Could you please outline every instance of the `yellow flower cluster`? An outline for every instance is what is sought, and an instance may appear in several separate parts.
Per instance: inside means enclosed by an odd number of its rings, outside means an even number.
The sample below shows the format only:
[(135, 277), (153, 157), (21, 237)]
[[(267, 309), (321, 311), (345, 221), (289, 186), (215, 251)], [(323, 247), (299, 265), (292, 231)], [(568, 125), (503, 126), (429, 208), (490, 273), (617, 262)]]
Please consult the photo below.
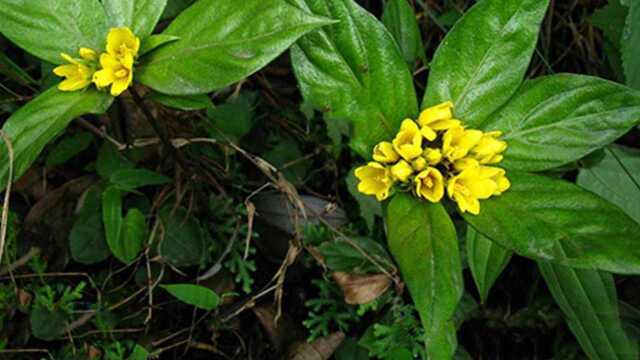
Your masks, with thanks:
[(373, 161), (356, 169), (355, 174), (359, 181), (358, 190), (367, 195), (375, 195), (379, 202), (385, 200), (389, 195), (393, 186), (397, 184), (405, 188), (409, 188), (419, 197), (435, 203), (440, 201), (446, 193), (458, 206), (461, 211), (478, 215), (480, 211), (480, 200), (499, 195), (510, 187), (510, 181), (506, 178), (504, 169), (488, 165), (499, 163), (503, 158), (502, 154), (507, 148), (507, 143), (498, 139), (502, 134), (498, 131), (484, 132), (472, 129), (466, 129), (461, 122), (453, 117), (453, 103), (447, 102), (422, 111), (417, 121), (408, 118), (402, 122), (399, 132), (391, 142), (380, 142), (373, 150)]
[(131, 85), (133, 78), (133, 66), (140, 48), (140, 39), (128, 28), (113, 28), (108, 32), (106, 51), (98, 56), (94, 50), (86, 48), (80, 48), (79, 52), (80, 58), (74, 58), (64, 53), (60, 55), (70, 64), (58, 66), (53, 71), (55, 75), (66, 78), (57, 87), (62, 91), (77, 91), (85, 88), (93, 82), (98, 88), (105, 88), (111, 86), (110, 90), (111, 96), (118, 96)]

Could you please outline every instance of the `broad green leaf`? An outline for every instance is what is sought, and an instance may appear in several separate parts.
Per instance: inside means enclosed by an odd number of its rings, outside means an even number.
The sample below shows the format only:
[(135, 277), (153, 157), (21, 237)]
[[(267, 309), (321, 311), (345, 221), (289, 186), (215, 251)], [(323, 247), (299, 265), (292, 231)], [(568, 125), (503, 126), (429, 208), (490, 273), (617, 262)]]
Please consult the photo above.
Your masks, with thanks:
[(427, 89), (423, 101), (423, 108), (451, 100), (455, 105), (455, 115), (471, 127), (477, 127), (514, 94), (522, 82), (537, 42), (539, 27), (548, 6), (549, 0), (483, 0), (474, 5), (445, 37), (435, 54), (432, 62)]
[(125, 263), (128, 263), (133, 260), (129, 257), (124, 243), (122, 234), (123, 230), (122, 205), (122, 193), (120, 190), (113, 187), (109, 187), (102, 193), (102, 214), (105, 231), (105, 235), (107, 243), (113, 255), (119, 260)]
[(151, 35), (146, 38), (142, 41), (139, 53), (139, 56), (142, 56), (162, 46), (179, 39), (179, 37), (175, 36), (168, 35), (162, 34), (157, 34), (155, 35)]
[(212, 121), (206, 124), (209, 131), (210, 136), (214, 138), (224, 140), (228, 139), (233, 142), (237, 142), (244, 136), (250, 132), (256, 121), (256, 110), (259, 99), (256, 93), (248, 92), (242, 92), (239, 96), (221, 105), (214, 108), (210, 108), (207, 112), (207, 117)]
[(170, 285), (161, 285), (161, 287), (179, 300), (187, 304), (206, 310), (213, 310), (220, 304), (220, 298), (213, 290), (199, 285), (191, 284), (172, 284)]
[(176, 109), (187, 111), (202, 110), (215, 107), (214, 106), (209, 96), (204, 94), (183, 96), (167, 95), (155, 92), (148, 96), (149, 100), (157, 102), (165, 106)]
[(627, 18), (629, 11), (628, 7), (622, 5), (619, 0), (609, 0), (607, 5), (594, 11), (594, 12), (591, 18), (591, 22), (602, 30), (605, 37), (610, 41), (615, 44), (616, 48), (620, 46), (621, 41), (624, 29), (624, 27), (619, 25), (624, 22)]
[(142, 39), (144, 39), (152, 33), (166, 6), (168, 0), (102, 0), (111, 27), (129, 27), (135, 35)]
[(140, 82), (162, 93), (177, 95), (199, 94), (222, 88), (251, 75), (283, 52), (301, 36), (321, 26), (331, 23), (330, 19), (321, 18), (304, 12), (281, 0), (243, 0), (241, 7), (237, 2), (221, 0), (199, 0), (179, 15), (162, 34), (176, 36), (181, 39), (164, 46), (144, 58), (136, 76)]
[(132, 169), (135, 165), (120, 153), (113, 144), (105, 141), (99, 149), (96, 164), (96, 168), (98, 175), (104, 179), (109, 179), (114, 173), (123, 169)]
[(372, 147), (379, 141), (388, 140), (394, 136), (402, 120), (416, 115), (417, 111), (416, 97), (411, 75), (392, 36), (376, 18), (351, 0), (292, 0), (299, 6), (320, 15), (339, 20), (340, 22), (309, 34), (298, 41), (291, 51), (293, 67), (305, 100), (317, 110), (324, 112), (328, 120), (347, 120), (354, 126), (350, 145), (360, 156), (370, 159)]
[(127, 213), (124, 219), (122, 236), (123, 240), (123, 249), (124, 257), (129, 260), (129, 262), (134, 260), (143, 248), (145, 242), (146, 228), (146, 223), (144, 214), (139, 210), (135, 208), (131, 208)]
[(185, 266), (200, 265), (205, 257), (205, 245), (203, 229), (197, 219), (190, 217), (185, 209), (179, 207), (173, 214), (170, 208), (165, 208), (160, 213), (160, 217), (163, 223), (164, 231), (164, 237), (159, 246), (159, 254), (174, 266)]
[(490, 289), (509, 262), (513, 253), (512, 251), (503, 247), (488, 239), (470, 226), (468, 226), (466, 240), (467, 258), (471, 272), (478, 290), (482, 303), (486, 302)]
[(103, 8), (98, 0), (0, 0), (0, 32), (9, 39), (28, 52), (53, 64), (60, 64), (64, 62), (59, 54), (64, 52), (76, 57), (80, 47), (88, 47), (100, 52), (104, 47), (107, 31), (107, 19)]
[(162, 15), (161, 20), (166, 20), (174, 17), (178, 15), (182, 11), (189, 6), (195, 1), (193, 0), (167, 0), (167, 4)]
[(617, 295), (614, 280), (611, 274), (595, 270), (581, 269), (576, 269), (548, 262), (539, 262), (539, 268), (554, 298), (566, 317), (567, 324), (590, 359), (624, 359), (633, 360), (638, 359), (638, 345), (632, 341), (625, 332), (619, 315)]
[(412, 70), (416, 62), (420, 58), (424, 58), (424, 49), (422, 41), (422, 37), (413, 7), (405, 0), (389, 0), (385, 6), (382, 17), (382, 22), (393, 36), (399, 45), (402, 55), (405, 60), (409, 65), (409, 69)]
[(599, 197), (568, 182), (544, 176), (511, 171), (506, 173), (512, 184), (511, 188), (500, 196), (481, 201), (480, 215), (464, 214), (464, 219), (480, 233), (523, 256), (539, 260), (548, 260), (572, 267), (599, 269), (616, 273), (640, 274), (640, 225), (616, 206)]
[(108, 258), (112, 254), (106, 242), (105, 238), (105, 234), (101, 212), (94, 212), (79, 215), (74, 223), (69, 236), (69, 247), (73, 260), (82, 264), (94, 264), (102, 261)]
[(640, 223), (640, 151), (634, 149), (616, 145), (605, 148), (605, 156), (599, 163), (591, 167), (580, 169), (578, 176), (577, 183), (584, 188), (597, 194), (612, 203), (617, 205), (638, 223)]
[[(91, 90), (72, 92), (61, 92), (55, 88), (51, 88), (38, 96), (11, 115), (1, 128), (12, 141), (14, 156), (14, 181), (23, 175), (36, 159), (47, 144), (65, 129), (73, 119), (84, 114), (95, 114), (104, 113), (114, 99), (107, 94)], [(0, 150), (0, 190), (5, 188), (9, 170), (8, 163), (8, 151), (2, 142)]]
[(130, 191), (140, 187), (166, 184), (172, 180), (167, 177), (145, 169), (121, 169), (112, 173), (109, 179), (110, 183), (117, 189), (125, 191)]
[(93, 139), (93, 135), (88, 132), (82, 132), (63, 138), (60, 142), (53, 147), (47, 156), (45, 163), (49, 167), (58, 166), (63, 164), (89, 147)]
[(42, 307), (37, 307), (31, 312), (30, 321), (33, 336), (41, 340), (50, 341), (63, 336), (68, 321), (68, 317), (62, 309), (49, 310), (49, 309)]
[(458, 241), (453, 223), (442, 205), (424, 202), (408, 194), (401, 193), (394, 196), (387, 209), (388, 242), (390, 251), (399, 266), (403, 281), (407, 284), (412, 298), (420, 315), (425, 331), (427, 352), (430, 359), (450, 359), (457, 349), (456, 329), (453, 318), (463, 291), (462, 269), (458, 246)]
[(634, 89), (640, 90), (640, 2), (636, 0), (630, 2), (629, 14), (627, 18), (624, 32), (622, 37), (621, 48), (623, 64), (627, 84)]
[(499, 130), (504, 133), (503, 140), (507, 141), (509, 147), (505, 153), (505, 159), (499, 165), (506, 168), (527, 171), (542, 171), (561, 166), (578, 159), (614, 141), (640, 122), (640, 93), (618, 84), (600, 78), (578, 75), (562, 74), (543, 77), (526, 82), (509, 103), (502, 108), (482, 125), (484, 129)]

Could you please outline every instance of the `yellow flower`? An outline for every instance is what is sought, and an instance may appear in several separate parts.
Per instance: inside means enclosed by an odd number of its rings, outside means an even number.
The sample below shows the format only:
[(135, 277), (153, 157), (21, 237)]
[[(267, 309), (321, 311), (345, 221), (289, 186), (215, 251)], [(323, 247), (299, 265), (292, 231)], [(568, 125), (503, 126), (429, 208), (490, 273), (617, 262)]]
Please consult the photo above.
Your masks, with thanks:
[(369, 162), (367, 165), (359, 167), (355, 170), (355, 175), (360, 181), (358, 185), (358, 191), (367, 195), (375, 195), (378, 201), (383, 201), (389, 196), (389, 192), (393, 184), (393, 180), (390, 174), (389, 169), (376, 162)]
[(404, 160), (400, 160), (400, 161), (391, 167), (391, 173), (394, 179), (398, 180), (402, 182), (406, 182), (413, 173), (413, 168), (409, 163)]
[(423, 153), (423, 155), (426, 159), (429, 165), (433, 166), (439, 164), (442, 158), (442, 153), (440, 149), (430, 148), (426, 148)]
[(461, 126), (459, 126), (448, 129), (443, 136), (443, 155), (451, 161), (455, 161), (466, 156), (471, 149), (480, 141), (483, 135), (482, 131), (478, 130), (469, 130), (465, 129)]
[(456, 201), (461, 212), (469, 212), (475, 215), (479, 214), (480, 210), (479, 199), (486, 199), (499, 192), (498, 184), (492, 177), (499, 175), (492, 170), (482, 169), (477, 162), (475, 164), (471, 163), (459, 174), (449, 180), (447, 186), (447, 191), (450, 198)]
[(411, 161), (422, 154), (422, 136), (416, 123), (412, 119), (407, 119), (402, 122), (400, 130), (392, 142), (394, 148), (399, 155), (407, 161)]
[(444, 183), (442, 174), (435, 168), (429, 167), (415, 176), (415, 187), (417, 195), (430, 201), (435, 203), (441, 200), (444, 194)]
[(106, 47), (107, 53), (126, 64), (133, 63), (134, 58), (137, 56), (140, 48), (140, 39), (134, 35), (130, 29), (126, 27), (122, 27), (120, 28), (112, 28), (107, 35), (107, 45)]
[(392, 143), (384, 141), (379, 143), (374, 147), (373, 154), (373, 159), (378, 162), (383, 163), (394, 163), (399, 160), (399, 156), (394, 149)]
[(112, 85), (110, 92), (112, 96), (118, 96), (123, 92), (132, 84), (133, 74), (132, 68), (133, 64), (133, 57), (123, 59), (122, 62), (112, 55), (104, 52), (100, 57), (100, 62), (102, 69), (96, 72), (93, 76), (93, 81), (97, 87), (102, 88)]
[(460, 121), (458, 120), (452, 119), (453, 115), (452, 111), (453, 107), (453, 103), (449, 101), (426, 109), (419, 115), (418, 122), (422, 128), (421, 129), (422, 134), (427, 140), (432, 141), (436, 139), (437, 135), (436, 131), (448, 130), (453, 127), (460, 126)]
[(480, 169), (482, 178), (489, 178), (495, 182), (497, 187), (492, 195), (496, 196), (500, 195), (510, 188), (511, 184), (509, 180), (506, 178), (506, 174), (505, 170), (501, 168), (485, 166), (481, 166)]
[(97, 54), (93, 50), (86, 48), (81, 48), (79, 52), (80, 53), (81, 59), (74, 58), (65, 53), (61, 53), (61, 57), (70, 64), (68, 64), (57, 66), (53, 71), (55, 75), (66, 78), (58, 84), (58, 89), (62, 91), (75, 91), (83, 89), (90, 85), (92, 76), (95, 70), (93, 64), (90, 63), (96, 60)]
[(415, 171), (421, 171), (423, 170), (429, 165), (427, 160), (423, 157), (421, 156), (412, 161), (412, 166)]
[(501, 131), (484, 132), (480, 141), (470, 151), (471, 155), (482, 164), (494, 164), (499, 162), (503, 159), (503, 155), (501, 155), (507, 148), (507, 142), (496, 139), (502, 135)]

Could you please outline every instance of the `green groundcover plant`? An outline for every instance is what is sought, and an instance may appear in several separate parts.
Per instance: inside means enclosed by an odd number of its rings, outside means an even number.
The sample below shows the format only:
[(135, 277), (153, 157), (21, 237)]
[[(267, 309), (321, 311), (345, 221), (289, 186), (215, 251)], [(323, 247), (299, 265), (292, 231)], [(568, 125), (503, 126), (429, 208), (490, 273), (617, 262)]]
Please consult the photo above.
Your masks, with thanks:
[[(423, 336), (428, 359), (451, 359), (458, 350), (454, 316), (461, 305), (464, 282), (459, 238), (464, 234), (467, 260), (482, 301), (514, 253), (534, 260), (585, 353), (592, 359), (638, 359), (638, 344), (621, 324), (613, 274), (640, 275), (640, 223), (619, 202), (614, 203), (567, 180), (565, 174), (575, 169), (578, 161), (612, 143), (640, 123), (640, 92), (629, 87), (596, 77), (573, 74), (558, 74), (524, 80), (550, 0), (481, 0), (462, 16), (442, 41), (430, 62), (427, 86), (422, 101), (417, 98), (410, 66), (424, 52), (415, 18), (404, 1), (391, 1), (381, 22), (352, 0), (199, 0), (178, 15), (162, 32), (153, 33), (167, 4), (167, 0), (0, 0), (0, 33), (23, 50), (54, 66), (52, 72), (63, 80), (34, 98), (9, 117), (1, 129), (8, 146), (0, 148), (0, 182), (2, 189), (25, 174), (46, 147), (78, 116), (106, 113), (116, 97), (128, 91), (136, 101), (180, 102), (185, 110), (189, 101), (242, 80), (290, 49), (293, 69), (306, 104), (321, 113), (328, 124), (347, 123), (351, 149), (359, 158), (353, 164), (361, 192), (382, 202), (388, 247), (419, 314), (422, 329), (408, 331)], [(169, 178), (129, 164), (103, 171), (97, 169), (104, 186), (96, 191), (102, 218), (88, 216), (78, 221), (103, 221), (107, 250), (90, 264), (112, 255), (126, 265), (139, 258), (147, 233), (144, 213), (132, 207), (123, 218), (123, 197), (141, 187), (168, 184)], [(193, 284), (174, 284), (161, 287), (184, 303), (206, 310), (214, 310), (222, 300), (215, 292)], [(198, 265), (205, 249), (203, 244), (191, 258), (179, 252), (172, 255), (181, 266)], [(145, 86), (153, 93), (141, 100), (133, 85)], [(607, 148), (615, 159), (626, 156), (613, 147)], [(232, 268), (256, 268), (239, 260)], [(43, 304), (54, 304), (52, 288), (49, 294)], [(100, 157), (118, 158), (106, 148)], [(195, 232), (201, 231), (198, 223), (187, 225)], [(246, 291), (252, 284), (245, 273)]]
[[(640, 94), (624, 86), (602, 79), (582, 75), (560, 74), (524, 81), (524, 76), (537, 42), (539, 26), (547, 10), (548, 0), (485, 0), (479, 2), (460, 19), (442, 42), (431, 62), (428, 83), (421, 108), (452, 102), (453, 116), (468, 127), (488, 131), (499, 131), (508, 146), (500, 164), (512, 184), (501, 196), (482, 201), (479, 214), (461, 213), (468, 229), (469, 262), (481, 293), (485, 294), (513, 252), (537, 261), (546, 280), (563, 308), (569, 311), (570, 325), (588, 354), (597, 359), (600, 349), (592, 349), (589, 332), (581, 323), (570, 294), (608, 297), (609, 312), (617, 313), (613, 277), (601, 271), (634, 275), (640, 271), (639, 224), (619, 208), (600, 197), (553, 175), (555, 171), (614, 141), (640, 122)], [(382, 141), (391, 141), (405, 118), (417, 118), (419, 108), (410, 73), (397, 46), (382, 24), (350, 0), (297, 1), (299, 7), (341, 22), (305, 36), (292, 49), (293, 64), (305, 99), (330, 119), (347, 121), (353, 125), (352, 148), (365, 159), (370, 159), (375, 146)], [(432, 359), (450, 359), (456, 351), (456, 330), (452, 319), (462, 295), (463, 281), (456, 229), (445, 204), (411, 196), (411, 191), (398, 190), (386, 203), (385, 217), (389, 247), (419, 311), (425, 331), (427, 352)], [(617, 342), (614, 356), (637, 359), (637, 344), (628, 339), (614, 313), (604, 328)], [(584, 290), (582, 282), (588, 282), (594, 289)], [(384, 182), (385, 175), (378, 175), (378, 180)]]

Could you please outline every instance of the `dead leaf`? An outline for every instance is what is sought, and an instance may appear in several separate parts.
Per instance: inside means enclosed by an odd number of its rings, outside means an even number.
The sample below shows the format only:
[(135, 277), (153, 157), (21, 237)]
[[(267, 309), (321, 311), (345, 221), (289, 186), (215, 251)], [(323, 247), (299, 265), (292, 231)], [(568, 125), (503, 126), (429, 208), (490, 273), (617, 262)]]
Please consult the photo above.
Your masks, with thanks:
[(288, 360), (328, 360), (333, 355), (345, 338), (345, 334), (341, 332), (335, 332), (325, 337), (319, 338), (311, 343), (300, 343), (294, 346), (289, 353)]
[(334, 279), (338, 284), (341, 287), (346, 303), (354, 305), (359, 304), (366, 304), (376, 299), (386, 291), (391, 286), (391, 281), (385, 274), (361, 275), (357, 275), (340, 272), (334, 272), (332, 275)]
[(270, 342), (276, 350), (279, 352), (288, 347), (291, 343), (301, 341), (304, 339), (304, 331), (288, 314), (284, 313), (276, 323), (275, 319), (277, 311), (274, 304), (264, 305), (253, 307), (252, 310), (260, 322)]

